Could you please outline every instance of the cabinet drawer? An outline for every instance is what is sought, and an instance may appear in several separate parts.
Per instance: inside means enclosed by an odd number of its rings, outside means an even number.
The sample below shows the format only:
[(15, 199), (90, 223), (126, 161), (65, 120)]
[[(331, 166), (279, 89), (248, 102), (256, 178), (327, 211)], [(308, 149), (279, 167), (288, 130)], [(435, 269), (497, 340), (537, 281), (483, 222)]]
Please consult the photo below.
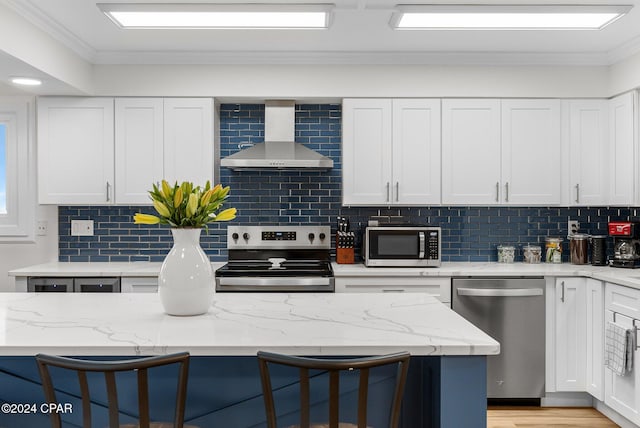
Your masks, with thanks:
[(451, 283), (450, 278), (433, 278), (411, 277), (396, 277), (364, 276), (362, 277), (351, 277), (335, 278), (335, 284), (336, 292), (349, 292), (353, 293), (362, 292), (418, 292), (431, 294), (443, 302), (451, 302)]
[(156, 293), (158, 290), (158, 277), (121, 277), (121, 291), (124, 293)]
[(606, 283), (605, 290), (605, 308), (611, 311), (619, 313), (635, 319), (640, 319), (640, 290), (611, 283)]

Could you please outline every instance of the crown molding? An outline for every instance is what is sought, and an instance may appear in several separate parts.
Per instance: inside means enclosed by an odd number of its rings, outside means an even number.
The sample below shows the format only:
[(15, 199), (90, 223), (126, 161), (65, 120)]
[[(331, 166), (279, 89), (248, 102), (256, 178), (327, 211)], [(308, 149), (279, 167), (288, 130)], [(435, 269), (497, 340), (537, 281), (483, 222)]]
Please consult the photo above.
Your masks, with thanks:
[(606, 53), (538, 53), (498, 52), (397, 52), (393, 51), (383, 52), (362, 52), (358, 51), (338, 52), (245, 51), (247, 52), (214, 51), (187, 52), (179, 51), (138, 51), (134, 52), (122, 51), (96, 52), (93, 63), (103, 65), (126, 64), (140, 65), (181, 64), (226, 65), (257, 65), (261, 64), (274, 65), (337, 65), (341, 64), (350, 65), (482, 65), (545, 66), (609, 66), (609, 57)]
[(38, 28), (45, 32), (62, 44), (73, 51), (86, 61), (92, 63), (96, 54), (96, 50), (56, 21), (52, 19), (29, 1), (27, 0), (0, 0), (4, 4)]
[(611, 65), (624, 60), (640, 52), (640, 36), (630, 40), (615, 48), (608, 52), (608, 61), (610, 65)]

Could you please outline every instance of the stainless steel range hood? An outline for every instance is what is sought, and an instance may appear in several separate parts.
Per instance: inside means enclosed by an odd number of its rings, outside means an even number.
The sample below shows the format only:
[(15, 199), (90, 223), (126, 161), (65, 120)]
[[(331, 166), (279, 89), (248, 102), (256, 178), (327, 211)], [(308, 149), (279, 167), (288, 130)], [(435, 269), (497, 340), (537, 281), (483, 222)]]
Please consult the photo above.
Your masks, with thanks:
[(295, 101), (266, 101), (265, 106), (265, 142), (256, 144), (251, 147), (242, 150), (221, 160), (220, 166), (235, 170), (258, 169), (328, 169), (333, 167), (333, 160), (314, 151), (294, 141), (295, 133)]

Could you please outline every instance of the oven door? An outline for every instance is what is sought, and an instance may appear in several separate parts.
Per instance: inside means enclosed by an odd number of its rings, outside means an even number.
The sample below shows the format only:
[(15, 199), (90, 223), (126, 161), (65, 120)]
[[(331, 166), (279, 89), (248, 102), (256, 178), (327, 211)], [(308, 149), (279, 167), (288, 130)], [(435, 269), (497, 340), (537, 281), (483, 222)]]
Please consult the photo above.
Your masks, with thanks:
[(365, 265), (370, 266), (408, 266), (427, 267), (440, 265), (440, 234), (438, 228), (368, 227), (365, 233)]
[(317, 292), (334, 292), (335, 287), (333, 276), (302, 276), (298, 277), (280, 276), (216, 276), (216, 291), (219, 292)]

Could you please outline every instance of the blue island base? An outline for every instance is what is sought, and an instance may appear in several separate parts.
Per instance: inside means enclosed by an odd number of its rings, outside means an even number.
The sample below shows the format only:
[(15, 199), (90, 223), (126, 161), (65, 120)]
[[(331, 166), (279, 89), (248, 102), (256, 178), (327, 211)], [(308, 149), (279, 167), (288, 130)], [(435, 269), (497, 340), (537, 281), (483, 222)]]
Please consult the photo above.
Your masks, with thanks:
[[(426, 357), (411, 357), (400, 425), (404, 428), (486, 428), (486, 356), (442, 356)], [(253, 357), (204, 357), (196, 356), (191, 358), (187, 404), (186, 422), (204, 428), (257, 428), (266, 426), (257, 359)], [(4, 405), (0, 414), (0, 428), (43, 428), (50, 426), (48, 411), (60, 411), (64, 427), (81, 427), (81, 408), (75, 376), (63, 375), (57, 394), (59, 401), (71, 404), (65, 408), (51, 409), (45, 403), (34, 357), (2, 357), (0, 361), (0, 404)], [(283, 426), (297, 423), (297, 373), (275, 366), (272, 370), (274, 393)], [(176, 373), (173, 369), (163, 368), (151, 374), (152, 414), (156, 420), (172, 420)], [(393, 369), (387, 368), (371, 374), (370, 384), (369, 427), (384, 428), (388, 423), (388, 406), (377, 406), (376, 403), (388, 402), (393, 384)], [(131, 378), (118, 378), (118, 388), (126, 394), (119, 399), (122, 412), (121, 423), (127, 423), (137, 412), (136, 391)], [(341, 380), (341, 420), (353, 420), (348, 409), (354, 407), (358, 386), (347, 373)], [(312, 395), (316, 401), (312, 410), (313, 420), (326, 420), (322, 414), (327, 391), (322, 375), (317, 375), (312, 384)], [(93, 412), (97, 426), (107, 426), (104, 390), (102, 386), (92, 399), (96, 404)], [(14, 404), (13, 410), (6, 405)]]

